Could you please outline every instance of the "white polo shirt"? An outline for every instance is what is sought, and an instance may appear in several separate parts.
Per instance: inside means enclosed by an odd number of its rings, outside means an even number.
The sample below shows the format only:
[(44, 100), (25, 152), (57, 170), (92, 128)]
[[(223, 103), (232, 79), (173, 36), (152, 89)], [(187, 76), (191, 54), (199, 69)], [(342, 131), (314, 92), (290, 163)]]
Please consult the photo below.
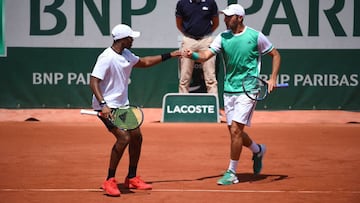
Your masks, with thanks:
[[(139, 57), (134, 54), (128, 49), (124, 49), (122, 53), (118, 54), (109, 47), (102, 52), (98, 57), (95, 65), (91, 74), (91, 76), (95, 77), (101, 80), (99, 84), (101, 92), (103, 95), (104, 99), (107, 103), (107, 106), (111, 108), (115, 108), (129, 104), (128, 95), (128, 84), (132, 69), (135, 64), (139, 61)], [(99, 102), (93, 94), (92, 105), (93, 109), (97, 110), (101, 109)]]

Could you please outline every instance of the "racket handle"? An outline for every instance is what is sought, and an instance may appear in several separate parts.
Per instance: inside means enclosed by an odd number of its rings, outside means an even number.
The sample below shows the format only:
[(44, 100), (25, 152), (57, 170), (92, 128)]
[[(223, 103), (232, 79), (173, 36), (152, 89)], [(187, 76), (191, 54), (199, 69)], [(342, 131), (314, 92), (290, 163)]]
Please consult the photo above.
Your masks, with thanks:
[(95, 115), (100, 115), (100, 113), (96, 111), (91, 110), (81, 109), (80, 112), (80, 114)]
[(278, 84), (277, 83), (276, 88), (280, 88), (289, 87), (289, 84), (287, 83), (281, 83), (283, 84)]

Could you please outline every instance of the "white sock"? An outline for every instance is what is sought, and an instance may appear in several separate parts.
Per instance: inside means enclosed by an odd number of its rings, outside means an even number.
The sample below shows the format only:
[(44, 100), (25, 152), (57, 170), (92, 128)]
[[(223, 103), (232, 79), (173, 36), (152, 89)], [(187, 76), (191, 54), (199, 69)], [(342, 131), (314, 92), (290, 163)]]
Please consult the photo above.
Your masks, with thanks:
[(254, 142), (256, 141), (252, 141), (252, 143), (249, 147), (249, 148), (253, 153), (257, 153), (260, 152), (260, 147), (258, 146), (259, 145)]
[(234, 173), (236, 173), (236, 171), (238, 164), (239, 161), (237, 160), (230, 160), (230, 161), (229, 165), (228, 170), (230, 170)]

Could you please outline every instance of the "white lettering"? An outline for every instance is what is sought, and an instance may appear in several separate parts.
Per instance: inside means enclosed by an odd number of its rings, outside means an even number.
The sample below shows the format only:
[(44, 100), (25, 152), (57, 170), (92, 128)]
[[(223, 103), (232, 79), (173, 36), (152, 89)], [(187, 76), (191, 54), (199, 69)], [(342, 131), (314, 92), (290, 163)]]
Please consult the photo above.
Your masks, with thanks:
[(352, 74), (350, 77), (350, 82), (351, 80), (350, 86), (358, 86), (359, 85), (358, 76), (357, 74)]
[(38, 85), (42, 84), (45, 85), (47, 84), (52, 85), (56, 85), (60, 82), (59, 81), (63, 79), (64, 77), (63, 73), (56, 72), (54, 73), (33, 73), (33, 83), (34, 85)]
[(284, 83), (288, 83), (290, 80), (290, 75), (286, 74), (282, 74), (280, 75), (279, 76), (279, 81), (280, 79), (279, 83), (283, 84)]
[(87, 74), (86, 77), (85, 77), (83, 73), (79, 73), (79, 74), (71, 72), (69, 73), (68, 74), (68, 79), (67, 83), (70, 85), (73, 84), (74, 81), (76, 85), (85, 85), (89, 84), (89, 75), (91, 74)]
[(213, 105), (184, 105), (178, 106), (180, 105), (175, 105), (172, 110), (171, 105), (167, 105), (166, 107), (167, 113), (172, 113), (189, 114), (196, 114), (211, 113), (209, 114), (215, 113), (215, 106)]
[(338, 79), (338, 75), (332, 74), (330, 74), (329, 77), (329, 86), (337, 86), (339, 83)]
[(347, 79), (346, 75), (342, 75), (342, 76), (339, 82), (339, 86), (349, 86), (349, 83)]
[(300, 74), (294, 74), (294, 86), (299, 86), (299, 83), (304, 80), (304, 76)]
[(313, 85), (316, 86), (324, 86), (323, 80), (323, 76), (320, 74), (314, 74), (313, 78), (314, 80)]
[(41, 73), (33, 73), (33, 83), (34, 85), (38, 85), (42, 83)]
[(299, 74), (295, 74), (294, 77), (294, 86), (312, 86), (316, 87), (317, 86), (323, 87), (330, 86), (328, 87), (346, 86), (344, 87), (357, 86), (359, 83), (358, 78), (358, 74), (352, 74), (348, 76), (348, 75), (344, 74), (340, 75), (336, 74), (315, 74), (311, 75), (307, 74), (303, 75)]
[(307, 85), (312, 86), (312, 81), (310, 75), (308, 75), (306, 74), (304, 79), (302, 85), (305, 86)]

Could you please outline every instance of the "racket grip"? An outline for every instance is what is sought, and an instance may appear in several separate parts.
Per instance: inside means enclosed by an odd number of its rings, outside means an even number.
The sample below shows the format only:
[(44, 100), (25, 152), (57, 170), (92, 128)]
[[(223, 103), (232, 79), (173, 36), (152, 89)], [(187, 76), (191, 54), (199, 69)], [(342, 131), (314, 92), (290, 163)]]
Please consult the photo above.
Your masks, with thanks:
[(80, 112), (80, 114), (95, 115), (100, 115), (100, 113), (96, 111), (91, 110), (81, 109)]
[(280, 88), (289, 87), (289, 84), (287, 83), (281, 83), (283, 84), (278, 84), (277, 83), (276, 88)]

